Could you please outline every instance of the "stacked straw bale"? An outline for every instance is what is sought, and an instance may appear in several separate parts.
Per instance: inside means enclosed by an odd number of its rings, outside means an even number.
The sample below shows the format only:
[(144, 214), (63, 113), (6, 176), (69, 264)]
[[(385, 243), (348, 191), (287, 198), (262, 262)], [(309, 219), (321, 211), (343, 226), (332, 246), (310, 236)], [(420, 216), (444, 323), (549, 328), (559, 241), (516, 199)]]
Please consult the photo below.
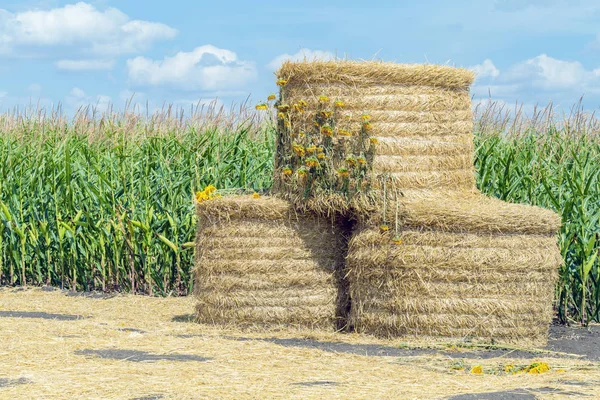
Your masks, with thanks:
[[(468, 90), (474, 76), (472, 71), (444, 66), (401, 64), (378, 62), (331, 61), (327, 62), (285, 62), (277, 73), (278, 77), (288, 80), (281, 90), (285, 102), (292, 104), (304, 101), (308, 104), (305, 118), (312, 119), (321, 95), (326, 95), (333, 99), (341, 99), (345, 104), (338, 117), (342, 120), (346, 117), (353, 118), (348, 129), (353, 132), (360, 129), (360, 116), (365, 114), (371, 117), (372, 136), (377, 142), (372, 168), (374, 177), (383, 177), (399, 190), (418, 189), (437, 189), (472, 190), (475, 186), (473, 167), (473, 124), (470, 98)], [(382, 179), (373, 179), (374, 187), (381, 186)]]
[(347, 265), (352, 305), (349, 325), (360, 331), (385, 336), (443, 337), (462, 340), (466, 339), (540, 345), (545, 344), (549, 324), (553, 316), (554, 286), (562, 260), (555, 234), (560, 224), (560, 218), (551, 211), (529, 206), (521, 206), (481, 197), (466, 199), (455, 198), (451, 200), (430, 198), (425, 202), (407, 201), (403, 206), (403, 224), (398, 232), (382, 232), (375, 226), (381, 216), (374, 217), (356, 233), (350, 241)]
[(347, 290), (339, 287), (347, 244), (347, 237), (342, 226), (331, 220), (309, 215), (297, 215), (287, 201), (268, 197), (254, 198), (250, 196), (227, 196), (222, 198), (197, 203), (196, 208), (199, 223), (196, 241), (195, 295), (198, 300), (197, 317), (199, 322), (231, 325), (272, 327), (288, 325), (328, 329), (341, 327), (347, 303)]
[[(322, 328), (345, 327), (380, 336), (412, 336), (544, 344), (553, 313), (552, 302), (557, 271), (562, 260), (555, 235), (561, 223), (558, 214), (535, 207), (511, 204), (483, 196), (475, 187), (471, 104), (468, 89), (474, 77), (471, 71), (444, 66), (342, 61), (312, 62), (285, 62), (277, 74), (281, 90), (273, 194), (291, 201), (273, 198), (230, 197), (196, 204), (199, 221), (195, 291), (199, 300), (198, 319), (203, 322), (266, 326), (288, 324)], [(347, 238), (351, 220), (358, 222), (348, 245)], [(311, 192), (314, 182), (320, 182), (320, 191)], [(332, 220), (319, 217), (326, 213)]]
[[(350, 132), (359, 129), (361, 115), (368, 115), (370, 140), (376, 147), (369, 164), (371, 180), (367, 198), (355, 197), (348, 203), (359, 226), (350, 242), (346, 266), (351, 300), (350, 325), (359, 331), (384, 336), (410, 335), (541, 344), (545, 342), (552, 315), (553, 289), (561, 259), (555, 235), (560, 225), (560, 217), (549, 210), (507, 203), (484, 196), (476, 190), (473, 163), (473, 126), (469, 88), (475, 76), (471, 71), (444, 66), (343, 61), (311, 62), (285, 62), (276, 75), (286, 83), (281, 89), (281, 97), (288, 104), (306, 103), (305, 122), (313, 119), (322, 96), (342, 100), (345, 106), (337, 111), (341, 120), (348, 116)], [(278, 160), (284, 158), (276, 155), (275, 190), (279, 190)], [(332, 202), (333, 195), (321, 203)]]

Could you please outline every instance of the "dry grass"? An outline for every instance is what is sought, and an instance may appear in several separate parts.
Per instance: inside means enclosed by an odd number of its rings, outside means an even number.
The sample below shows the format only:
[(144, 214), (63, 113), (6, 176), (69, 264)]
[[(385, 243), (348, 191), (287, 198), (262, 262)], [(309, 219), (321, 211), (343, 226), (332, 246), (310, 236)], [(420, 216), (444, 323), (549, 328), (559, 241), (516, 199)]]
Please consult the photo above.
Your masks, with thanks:
[[(546, 361), (554, 370), (540, 375), (475, 375), (451, 369), (455, 362), (443, 355), (408, 357), (374, 357), (326, 352), (317, 349), (291, 348), (260, 340), (264, 334), (218, 328), (184, 321), (194, 308), (193, 298), (157, 298), (126, 295), (104, 300), (65, 296), (58, 292), (44, 292), (40, 290), (15, 291), (6, 289), (0, 292), (0, 311), (37, 311), (83, 315), (88, 318), (72, 321), (58, 321), (22, 318), (0, 318), (0, 379), (27, 379), (32, 383), (0, 387), (0, 396), (4, 398), (103, 399), (132, 399), (145, 396), (163, 395), (165, 399), (326, 398), (397, 398), (401, 392), (403, 398), (440, 398), (461, 393), (478, 393), (523, 388), (537, 388), (550, 387), (600, 397), (598, 364), (576, 359), (553, 358), (548, 353), (535, 360)], [(100, 350), (121, 349), (145, 351), (155, 354), (184, 354), (213, 358), (207, 362), (187, 362), (169, 361), (139, 362), (111, 360), (76, 354), (77, 350)], [(267, 337), (288, 338), (309, 338), (350, 343), (372, 343), (388, 345), (401, 345), (399, 341), (385, 341), (366, 336), (326, 333), (317, 331), (283, 330), (269, 333)], [(534, 360), (512, 359), (508, 350), (505, 357), (486, 360), (464, 360), (465, 365), (481, 364), (486, 372), (505, 364), (529, 364)], [(302, 386), (299, 382), (330, 381), (337, 382), (337, 386)], [(590, 386), (571, 386), (561, 382), (590, 382)], [(241, 337), (258, 339), (247, 341), (235, 340)], [(126, 331), (126, 328), (136, 328), (145, 332)], [(547, 398), (558, 398), (562, 396), (549, 394)], [(560, 367), (567, 372), (556, 372)]]

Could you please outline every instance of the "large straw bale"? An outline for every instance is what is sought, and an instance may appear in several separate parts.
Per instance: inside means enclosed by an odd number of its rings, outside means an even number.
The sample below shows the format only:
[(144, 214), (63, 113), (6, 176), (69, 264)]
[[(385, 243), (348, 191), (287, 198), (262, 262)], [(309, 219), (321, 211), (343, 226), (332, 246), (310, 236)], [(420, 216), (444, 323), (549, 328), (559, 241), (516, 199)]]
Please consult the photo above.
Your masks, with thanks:
[(555, 236), (548, 234), (527, 235), (521, 234), (481, 233), (476, 234), (433, 231), (421, 231), (407, 228), (397, 233), (380, 233), (376, 228), (363, 228), (350, 241), (347, 265), (351, 302), (350, 324), (358, 331), (383, 336), (428, 336), (452, 339), (543, 345), (546, 341), (547, 331), (553, 315), (552, 302), (555, 282), (562, 259)]
[[(342, 60), (321, 62), (285, 62), (277, 73), (278, 77), (288, 80), (281, 90), (281, 100), (287, 104), (295, 104), (303, 101), (307, 104), (305, 112), (290, 123), (300, 131), (312, 121), (319, 106), (319, 98), (323, 95), (343, 101), (344, 106), (335, 112), (341, 127), (350, 132), (361, 131), (361, 115), (369, 115), (372, 129), (369, 136), (377, 140), (371, 167), (373, 187), (382, 188), (382, 180), (388, 180), (388, 190), (432, 189), (445, 190), (472, 190), (476, 187), (473, 166), (473, 124), (470, 98), (468, 90), (473, 78), (472, 71), (446, 66), (401, 64), (377, 62), (359, 62)], [(285, 186), (277, 183), (282, 176), (276, 171), (275, 180), (275, 190), (285, 190)], [(285, 148), (279, 147), (277, 153), (287, 152)], [(284, 159), (283, 155), (279, 153), (276, 159)]]
[(283, 324), (326, 329), (339, 328), (344, 323), (347, 304), (347, 289), (343, 284), (343, 268), (346, 249), (346, 233), (342, 224), (335, 220), (322, 218), (308, 214), (297, 214), (289, 202), (269, 197), (254, 198), (250, 196), (229, 196), (197, 203), (198, 229), (196, 241), (196, 259), (194, 292), (198, 301), (197, 318), (200, 322), (249, 326), (277, 327)]

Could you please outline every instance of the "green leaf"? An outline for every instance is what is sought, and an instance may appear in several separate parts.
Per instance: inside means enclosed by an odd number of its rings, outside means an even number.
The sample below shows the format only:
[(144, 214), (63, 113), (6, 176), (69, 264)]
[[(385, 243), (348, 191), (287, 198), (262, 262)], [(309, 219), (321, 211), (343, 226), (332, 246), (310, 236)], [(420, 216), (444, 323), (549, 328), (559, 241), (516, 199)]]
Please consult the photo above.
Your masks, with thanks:
[(170, 247), (173, 251), (173, 252), (178, 253), (179, 251), (178, 247), (171, 241), (164, 236), (165, 235), (159, 234), (157, 233), (158, 238), (164, 243)]
[(583, 268), (583, 281), (586, 282), (589, 274), (597, 258), (598, 253), (596, 250), (588, 259), (584, 265)]

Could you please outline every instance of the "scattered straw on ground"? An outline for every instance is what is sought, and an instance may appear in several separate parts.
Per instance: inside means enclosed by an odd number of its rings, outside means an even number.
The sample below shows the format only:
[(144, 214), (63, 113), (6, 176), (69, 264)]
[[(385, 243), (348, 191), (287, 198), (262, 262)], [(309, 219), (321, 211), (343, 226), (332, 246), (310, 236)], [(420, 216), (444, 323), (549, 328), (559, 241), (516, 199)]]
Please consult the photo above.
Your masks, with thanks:
[[(126, 295), (105, 299), (66, 296), (58, 291), (46, 292), (39, 289), (22, 290), (0, 289), (0, 311), (4, 311), (0, 321), (0, 398), (110, 399), (161, 398), (165, 399), (322, 398), (446, 398), (452, 395), (524, 389), (533, 393), (542, 388), (554, 388), (552, 392), (542, 389), (544, 398), (560, 398), (576, 391), (579, 395), (600, 396), (600, 372), (598, 364), (575, 358), (554, 358), (553, 354), (540, 353), (537, 359), (510, 359), (511, 351), (507, 350), (502, 357), (483, 360), (449, 358), (448, 353), (403, 357), (379, 357), (329, 352), (317, 349), (284, 346), (260, 339), (309, 338), (326, 341), (399, 346), (401, 342), (380, 340), (372, 337), (319, 332), (285, 330), (266, 334), (221, 329), (191, 322), (194, 305), (193, 298), (155, 298)], [(535, 361), (548, 363), (552, 370), (541, 374), (493, 375), (506, 365), (529, 365)], [(54, 320), (39, 318), (43, 313), (85, 317)], [(482, 365), (483, 375), (466, 372), (477, 365)], [(7, 312), (29, 312), (16, 319)]]

